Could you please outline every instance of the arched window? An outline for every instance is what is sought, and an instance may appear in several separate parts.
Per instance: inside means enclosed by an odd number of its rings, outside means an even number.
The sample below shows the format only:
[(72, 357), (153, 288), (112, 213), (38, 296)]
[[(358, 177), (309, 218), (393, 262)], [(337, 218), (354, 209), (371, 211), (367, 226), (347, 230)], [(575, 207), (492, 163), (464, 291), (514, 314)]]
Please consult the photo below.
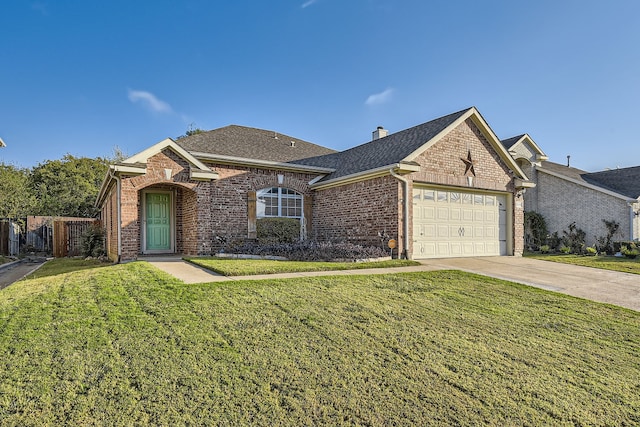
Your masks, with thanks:
[(295, 191), (291, 189), (279, 187), (272, 187), (256, 191), (256, 211), (258, 218), (269, 217), (278, 217), (303, 218), (303, 196)]

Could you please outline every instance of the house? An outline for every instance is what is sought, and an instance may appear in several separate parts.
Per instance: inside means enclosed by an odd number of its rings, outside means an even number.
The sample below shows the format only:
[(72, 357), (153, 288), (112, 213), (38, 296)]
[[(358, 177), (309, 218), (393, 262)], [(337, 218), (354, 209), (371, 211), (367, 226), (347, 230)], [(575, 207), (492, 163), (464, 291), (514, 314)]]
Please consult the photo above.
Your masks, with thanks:
[(603, 220), (617, 222), (620, 226), (613, 240), (640, 240), (640, 167), (624, 168), (591, 173), (566, 165), (550, 162), (546, 156), (527, 134), (503, 140), (503, 144), (526, 174), (537, 185), (527, 190), (525, 197), (525, 210), (538, 212), (544, 217), (550, 233), (556, 232), (561, 236), (572, 222), (586, 233), (586, 245), (595, 245), (597, 238), (607, 236), (607, 229)]
[(534, 186), (476, 108), (472, 107), (392, 134), (380, 127), (373, 132), (372, 140), (342, 152), (336, 151), (276, 132), (232, 125), (175, 140), (166, 139), (110, 168), (96, 200), (105, 226), (108, 257), (117, 261), (128, 261), (146, 254), (173, 253), (191, 255), (216, 253), (224, 241), (255, 239), (258, 218), (280, 216), (299, 219), (303, 236), (323, 241), (345, 241), (368, 245), (380, 245), (379, 233), (383, 232), (397, 241), (399, 252), (409, 258), (421, 258), (490, 255), (521, 255), (523, 251), (523, 192)]

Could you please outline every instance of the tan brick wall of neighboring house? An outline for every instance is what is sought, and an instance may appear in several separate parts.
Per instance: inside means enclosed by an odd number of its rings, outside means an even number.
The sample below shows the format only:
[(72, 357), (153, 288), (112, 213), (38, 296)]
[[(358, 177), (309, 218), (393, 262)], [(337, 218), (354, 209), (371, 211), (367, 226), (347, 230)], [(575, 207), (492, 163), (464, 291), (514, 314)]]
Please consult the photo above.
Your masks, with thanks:
[(377, 233), (385, 231), (391, 238), (396, 239), (399, 245), (398, 249), (400, 253), (404, 250), (402, 243), (403, 238), (402, 233), (403, 228), (401, 214), (402, 188), (398, 180), (390, 176), (386, 176), (317, 191), (314, 197), (313, 235), (317, 240), (324, 241), (348, 242), (353, 243), (381, 247), (382, 243)]
[(638, 215), (634, 215), (633, 224), (633, 239), (636, 240), (640, 240), (640, 201), (633, 204), (633, 211), (634, 213), (638, 213)]
[(628, 239), (630, 228), (630, 212), (627, 203), (623, 200), (585, 187), (539, 171), (538, 176), (538, 212), (544, 216), (550, 233), (557, 232), (562, 238), (564, 229), (568, 231), (568, 225), (575, 221), (577, 226), (586, 232), (586, 243), (589, 247), (596, 242), (596, 238), (606, 236), (607, 230), (602, 220), (615, 220), (620, 223), (619, 233), (614, 238), (615, 240)]
[[(462, 187), (469, 190), (486, 190), (510, 193), (515, 199), (512, 220), (513, 251), (515, 255), (522, 255), (524, 246), (524, 233), (523, 220), (524, 204), (515, 198), (516, 193), (508, 166), (500, 157), (475, 124), (469, 119), (448, 134), (415, 159), (421, 166), (421, 171), (410, 175), (414, 186), (418, 184), (435, 184), (458, 187)], [(473, 184), (469, 186), (465, 173), (466, 167), (462, 159), (467, 157), (470, 150), (476, 175), (473, 179)]]

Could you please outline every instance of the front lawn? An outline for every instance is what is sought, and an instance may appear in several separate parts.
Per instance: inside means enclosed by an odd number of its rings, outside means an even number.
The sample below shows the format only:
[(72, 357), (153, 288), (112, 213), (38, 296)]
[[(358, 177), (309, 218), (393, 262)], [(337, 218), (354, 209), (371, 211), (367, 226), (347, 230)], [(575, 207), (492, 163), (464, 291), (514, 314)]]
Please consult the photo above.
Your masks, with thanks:
[(640, 274), (640, 257), (635, 259), (631, 259), (623, 257), (601, 256), (557, 255), (534, 254), (527, 254), (527, 257), (543, 260), (571, 264), (596, 268), (624, 272), (638, 274)]
[(44, 263), (39, 269), (27, 276), (28, 279), (32, 279), (57, 275), (64, 273), (99, 267), (105, 267), (113, 264), (93, 259), (65, 258), (55, 258)]
[(342, 276), (186, 285), (142, 261), (22, 281), (0, 291), (0, 425), (12, 425), (588, 425), (638, 425), (640, 421), (640, 313), (463, 272), (445, 271), (375, 276)]
[(413, 266), (420, 265), (419, 262), (408, 260), (392, 260), (372, 262), (317, 262), (295, 261), (280, 261), (248, 259), (233, 259), (209, 257), (186, 257), (185, 260), (220, 274), (227, 276), (235, 276), (303, 272), (348, 270), (378, 268), (387, 268)]

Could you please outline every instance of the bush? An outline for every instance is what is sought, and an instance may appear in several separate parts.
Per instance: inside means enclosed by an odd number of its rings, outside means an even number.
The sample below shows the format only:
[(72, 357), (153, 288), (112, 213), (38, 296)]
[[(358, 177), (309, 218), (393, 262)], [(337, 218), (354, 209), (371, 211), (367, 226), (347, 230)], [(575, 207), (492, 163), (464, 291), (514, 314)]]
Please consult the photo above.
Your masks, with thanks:
[(260, 244), (269, 244), (292, 243), (300, 240), (300, 224), (299, 220), (292, 218), (261, 218), (257, 220), (257, 239)]
[(595, 256), (598, 252), (596, 248), (592, 247), (587, 247), (586, 250), (587, 255)]
[(543, 245), (539, 247), (541, 248), (540, 249), (541, 253), (545, 254), (550, 252), (550, 246), (548, 245)]
[(571, 248), (563, 245), (559, 249), (561, 253), (566, 254), (570, 254), (571, 252)]
[(547, 245), (548, 246), (554, 251), (559, 249), (562, 244), (562, 239), (558, 234), (558, 232), (555, 232), (549, 235), (548, 235), (546, 239)]
[(531, 250), (535, 250), (545, 243), (545, 241), (548, 231), (546, 221), (542, 215), (533, 211), (528, 211), (524, 213), (525, 221), (525, 245)]
[(625, 245), (621, 246), (621, 248), (620, 252), (626, 257), (631, 259), (635, 259), (639, 254), (640, 256), (640, 252), (638, 249), (636, 244), (632, 242), (631, 241), (629, 245)]
[(97, 258), (105, 255), (106, 253), (104, 245), (105, 239), (105, 231), (99, 224), (93, 224), (81, 235), (81, 252), (84, 257), (93, 257)]
[(602, 219), (607, 229), (607, 235), (603, 237), (596, 237), (597, 242), (596, 246), (599, 252), (608, 254), (612, 255), (616, 252), (612, 243), (612, 239), (618, 230), (620, 226), (620, 224), (614, 220), (609, 221)]
[(631, 247), (637, 247), (637, 243), (633, 241), (618, 241), (612, 243), (613, 251), (614, 254), (620, 252), (621, 252), (622, 246), (626, 246), (628, 250)]
[(582, 254), (584, 250), (586, 233), (581, 229), (577, 227), (575, 221), (568, 225), (569, 231), (564, 230), (563, 232), (564, 236), (563, 241), (564, 245), (570, 248), (570, 251), (575, 254)]
[(230, 245), (224, 249), (226, 253), (231, 253), (246, 254), (264, 256), (281, 256), (293, 261), (319, 261), (352, 260), (383, 257), (390, 255), (380, 247), (366, 246), (362, 246), (349, 243), (340, 243), (320, 242), (308, 240), (299, 242), (286, 244), (259, 244), (248, 242), (241, 244)]

